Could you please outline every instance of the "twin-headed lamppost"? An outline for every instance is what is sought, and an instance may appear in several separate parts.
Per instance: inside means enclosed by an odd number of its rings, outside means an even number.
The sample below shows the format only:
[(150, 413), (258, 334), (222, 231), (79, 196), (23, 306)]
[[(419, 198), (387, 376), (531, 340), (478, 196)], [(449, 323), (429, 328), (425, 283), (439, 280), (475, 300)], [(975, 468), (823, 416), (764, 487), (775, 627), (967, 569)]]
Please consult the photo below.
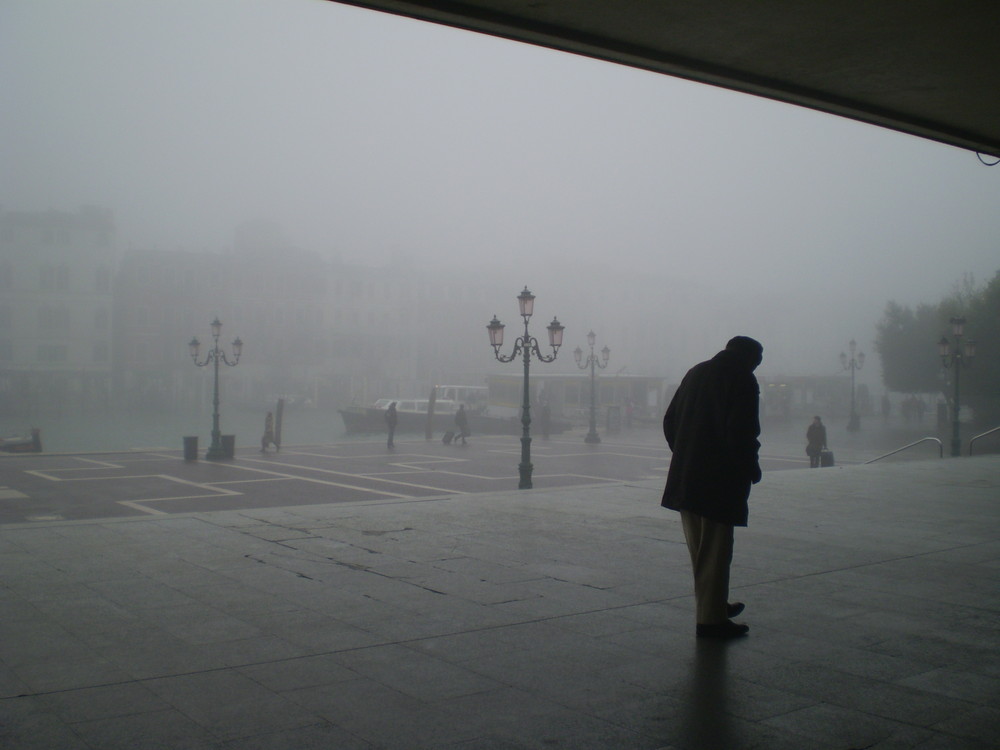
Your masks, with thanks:
[(222, 325), (217, 316), (211, 324), (213, 340), (213, 348), (207, 351), (205, 361), (199, 362), (198, 357), (201, 344), (195, 336), (189, 343), (190, 353), (195, 364), (200, 368), (214, 362), (213, 422), (212, 441), (206, 455), (206, 459), (215, 460), (226, 458), (221, 437), (219, 407), (219, 368), (220, 362), (230, 366), (235, 366), (238, 362), (241, 355), (243, 343), (238, 337), (232, 342), (233, 362), (229, 361), (218, 343)]
[(529, 379), (530, 357), (532, 351), (540, 362), (551, 362), (555, 360), (559, 348), (562, 344), (564, 326), (555, 318), (547, 327), (552, 354), (548, 356), (542, 354), (537, 339), (529, 335), (528, 324), (533, 312), (534, 295), (525, 287), (518, 297), (519, 309), (524, 322), (524, 334), (516, 339), (513, 350), (510, 355), (500, 355), (500, 349), (503, 344), (504, 326), (495, 315), (487, 327), (490, 343), (494, 350), (496, 358), (502, 362), (510, 362), (522, 354), (524, 375), (523, 384), (522, 423), (520, 475), (519, 489), (532, 489), (532, 469), (530, 450), (530, 400)]
[(610, 350), (606, 345), (601, 351), (602, 362), (594, 352), (596, 337), (594, 332), (590, 331), (587, 336), (590, 352), (585, 361), (583, 359), (583, 350), (578, 346), (574, 351), (575, 361), (580, 369), (590, 369), (591, 386), (590, 391), (590, 420), (589, 431), (585, 439), (585, 443), (600, 443), (601, 441), (596, 429), (596, 382), (595, 367), (603, 369), (609, 364)]
[(960, 426), (960, 371), (963, 366), (968, 368), (976, 354), (975, 341), (966, 339), (963, 349), (962, 340), (966, 321), (964, 317), (951, 317), (950, 322), (956, 342), (953, 352), (948, 338), (943, 335), (938, 344), (943, 367), (954, 369), (954, 397), (952, 413), (952, 456), (961, 456)]
[(863, 367), (865, 356), (864, 352), (857, 352), (857, 346), (856, 341), (852, 339), (849, 343), (850, 358), (846, 353), (841, 352), (840, 359), (843, 369), (851, 371), (851, 411), (847, 429), (853, 432), (860, 430), (860, 417), (856, 410), (855, 389), (855, 372)]

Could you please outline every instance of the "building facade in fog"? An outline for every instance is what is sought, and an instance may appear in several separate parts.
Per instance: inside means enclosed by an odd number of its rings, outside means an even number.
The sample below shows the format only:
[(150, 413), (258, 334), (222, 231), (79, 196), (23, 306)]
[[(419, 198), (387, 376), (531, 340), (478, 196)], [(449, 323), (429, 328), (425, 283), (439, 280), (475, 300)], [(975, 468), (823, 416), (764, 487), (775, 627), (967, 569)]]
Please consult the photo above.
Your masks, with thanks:
[(193, 365), (187, 343), (196, 336), (202, 344), (201, 357), (213, 344), (210, 325), (217, 316), (223, 325), (219, 343), (228, 353), (236, 336), (245, 343), (239, 365), (225, 370), (222, 393), (224, 403), (262, 410), (283, 396), (288, 404), (304, 403), (331, 409), (383, 398), (426, 398), (435, 384), (486, 385), (486, 374), (498, 368), (486, 341), (485, 325), (498, 302), (507, 302), (514, 315), (516, 290), (501, 301), (477, 268), (430, 268), (417, 261), (399, 259), (379, 267), (344, 263), (293, 246), (265, 222), (250, 222), (237, 228), (233, 247), (214, 252), (133, 248), (119, 254), (111, 212), (85, 207), (77, 212), (0, 212), (0, 414), (82, 413), (114, 407), (135, 410), (204, 409), (211, 404), (213, 368)]
[(105, 408), (111, 395), (113, 312), (112, 284), (117, 261), (114, 224), (111, 212), (86, 206), (75, 213), (57, 211), (35, 212), (12, 212), (0, 210), (0, 413), (15, 415), (57, 410), (88, 410)]
[(483, 376), (465, 375), (490, 360), (480, 324), (469, 330), (468, 307), (476, 295), (474, 286), (406, 265), (372, 267), (340, 263), (290, 245), (265, 223), (253, 222), (238, 227), (233, 249), (216, 253), (133, 249), (123, 256), (114, 282), (115, 318), (114, 352), (116, 393), (132, 408), (195, 408), (211, 401), (212, 367), (196, 368), (188, 355), (187, 342), (196, 336), (202, 344), (202, 355), (212, 344), (210, 322), (217, 316), (223, 325), (219, 343), (226, 352), (237, 335), (245, 342), (240, 365), (225, 372), (225, 401), (262, 409), (281, 397), (291, 404), (303, 403), (330, 408), (374, 401), (377, 397), (426, 396), (433, 384), (459, 376), (482, 382)]

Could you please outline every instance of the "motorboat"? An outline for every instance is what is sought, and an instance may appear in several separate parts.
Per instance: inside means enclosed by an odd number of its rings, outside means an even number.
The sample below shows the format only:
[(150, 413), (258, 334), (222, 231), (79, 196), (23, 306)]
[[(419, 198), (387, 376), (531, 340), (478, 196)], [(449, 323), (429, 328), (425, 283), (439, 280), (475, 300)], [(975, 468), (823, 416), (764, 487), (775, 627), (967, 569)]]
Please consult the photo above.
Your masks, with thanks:
[(17, 435), (0, 438), (0, 451), (12, 453), (38, 453), (42, 452), (42, 446), (39, 428), (32, 428), (29, 434), (25, 435)]

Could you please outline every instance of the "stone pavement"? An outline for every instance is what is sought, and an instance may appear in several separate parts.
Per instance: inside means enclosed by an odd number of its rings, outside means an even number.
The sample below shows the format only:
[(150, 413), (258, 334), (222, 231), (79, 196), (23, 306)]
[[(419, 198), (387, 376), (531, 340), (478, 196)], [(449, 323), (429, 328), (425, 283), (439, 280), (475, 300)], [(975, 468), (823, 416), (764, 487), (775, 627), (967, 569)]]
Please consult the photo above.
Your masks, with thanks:
[(722, 644), (695, 640), (689, 564), (677, 516), (658, 507), (658, 479), (568, 488), (285, 506), (281, 482), (271, 483), (275, 507), (102, 520), (23, 523), (0, 525), (0, 747), (15, 749), (280, 748), (506, 750), (554, 748), (697, 749), (993, 748), (1000, 730), (1000, 537), (1000, 456), (769, 472), (751, 497), (751, 527), (737, 531), (732, 598), (747, 602), (748, 639)]

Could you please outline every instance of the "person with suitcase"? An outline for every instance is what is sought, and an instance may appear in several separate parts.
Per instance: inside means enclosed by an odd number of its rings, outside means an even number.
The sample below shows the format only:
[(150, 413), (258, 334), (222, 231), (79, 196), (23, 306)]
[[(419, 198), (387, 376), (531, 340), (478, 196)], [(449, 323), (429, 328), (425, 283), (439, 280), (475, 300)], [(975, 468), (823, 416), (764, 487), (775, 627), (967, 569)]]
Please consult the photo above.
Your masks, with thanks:
[(806, 452), (810, 459), (810, 468), (818, 468), (821, 464), (821, 454), (827, 449), (827, 438), (826, 429), (821, 420), (821, 417), (817, 415), (807, 429), (806, 435), (807, 443)]

